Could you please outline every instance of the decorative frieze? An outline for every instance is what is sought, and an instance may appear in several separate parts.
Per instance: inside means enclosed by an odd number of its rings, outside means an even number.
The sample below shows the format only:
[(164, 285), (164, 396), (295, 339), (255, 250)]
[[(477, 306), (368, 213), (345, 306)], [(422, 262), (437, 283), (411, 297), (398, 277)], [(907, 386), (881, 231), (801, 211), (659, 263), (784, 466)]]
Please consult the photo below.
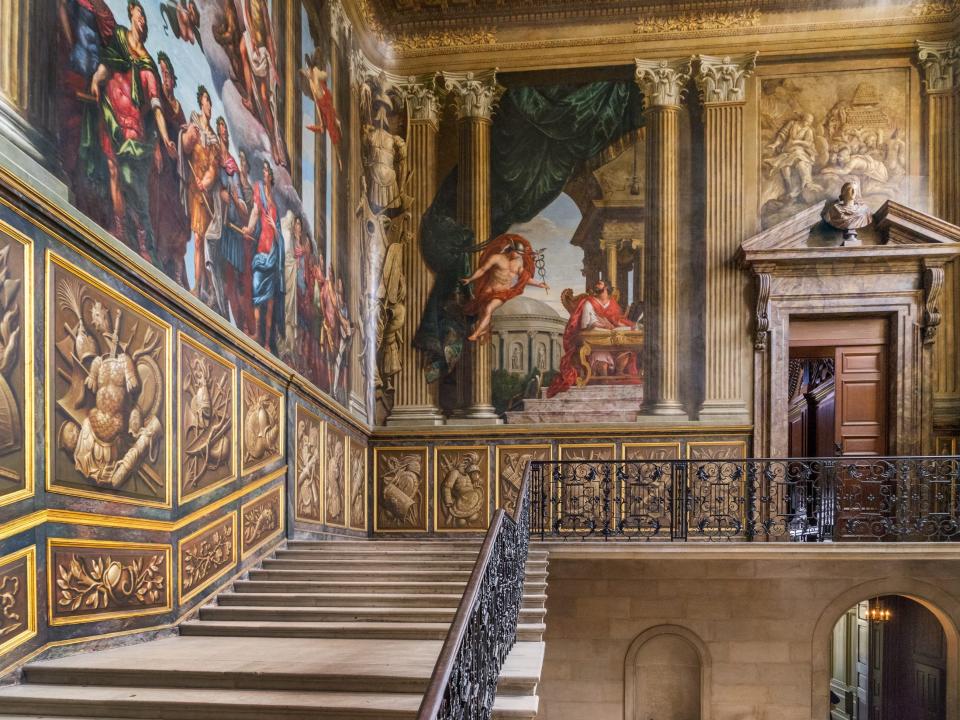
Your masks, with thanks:
[(690, 58), (652, 60), (635, 59), (635, 80), (643, 92), (645, 107), (649, 108), (666, 106), (671, 107), (679, 106), (692, 72)]
[(284, 500), (283, 485), (278, 485), (272, 489), (241, 507), (241, 557), (245, 558), (252, 554), (282, 533), (284, 528)]
[(236, 511), (203, 527), (181, 540), (178, 547), (179, 589), (179, 599), (180, 605), (196, 596), (230, 571), (237, 564), (237, 532)]
[(497, 83), (497, 68), (476, 73), (471, 71), (463, 73), (444, 72), (442, 75), (446, 90), (452, 95), (459, 119), (470, 118), (484, 120), (490, 120), (496, 107), (505, 89)]
[(720, 103), (741, 102), (745, 101), (746, 80), (755, 70), (758, 52), (732, 56), (717, 56), (701, 55), (697, 56), (697, 72), (695, 78), (700, 94), (701, 101), (705, 104), (712, 103)]
[(684, 33), (713, 30), (755, 28), (760, 25), (761, 13), (759, 8), (755, 7), (728, 11), (720, 10), (681, 13), (669, 16), (652, 16), (647, 10), (635, 24), (634, 33), (641, 35), (671, 33)]

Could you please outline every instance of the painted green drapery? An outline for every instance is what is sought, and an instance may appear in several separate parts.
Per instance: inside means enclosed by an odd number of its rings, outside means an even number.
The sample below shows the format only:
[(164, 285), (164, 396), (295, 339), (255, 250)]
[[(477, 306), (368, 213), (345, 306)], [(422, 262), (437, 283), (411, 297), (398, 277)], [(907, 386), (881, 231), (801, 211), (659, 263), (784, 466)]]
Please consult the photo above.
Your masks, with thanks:
[[(494, 119), (491, 141), (491, 204), (492, 238), (504, 233), (514, 224), (529, 221), (556, 199), (578, 166), (641, 124), (641, 97), (635, 83), (628, 81), (605, 81), (576, 86), (566, 85), (510, 88), (503, 97)], [(437, 276), (414, 343), (423, 352), (428, 381), (438, 380), (455, 366), (462, 352), (469, 322), (461, 311), (464, 295), (458, 280), (468, 274), (470, 248), (491, 238), (474, 238), (473, 231), (456, 221), (457, 173), (455, 168), (443, 183), (420, 225), (424, 259)]]

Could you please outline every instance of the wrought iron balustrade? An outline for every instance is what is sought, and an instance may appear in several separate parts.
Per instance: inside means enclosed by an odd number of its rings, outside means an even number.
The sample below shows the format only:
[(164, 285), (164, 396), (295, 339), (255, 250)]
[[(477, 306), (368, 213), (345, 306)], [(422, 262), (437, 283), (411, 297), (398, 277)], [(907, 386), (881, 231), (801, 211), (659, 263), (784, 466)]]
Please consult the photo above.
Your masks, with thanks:
[(443, 645), (418, 713), (418, 720), (488, 720), (491, 716), (500, 670), (515, 643), (523, 593), (530, 532), (530, 467), (525, 471), (513, 513), (498, 509), (486, 535), (452, 624)]
[(643, 541), (676, 540), (815, 542), (842, 541), (960, 541), (960, 456), (927, 457), (857, 457), (776, 459), (591, 461), (534, 461), (530, 465), (532, 534), (543, 539), (631, 539)]

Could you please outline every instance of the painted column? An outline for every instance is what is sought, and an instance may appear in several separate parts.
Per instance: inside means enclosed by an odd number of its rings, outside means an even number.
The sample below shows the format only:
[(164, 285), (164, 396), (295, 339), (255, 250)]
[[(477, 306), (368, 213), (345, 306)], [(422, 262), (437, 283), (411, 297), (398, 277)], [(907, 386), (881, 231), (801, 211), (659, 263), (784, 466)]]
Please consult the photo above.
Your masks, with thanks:
[(420, 241), (420, 224), (423, 213), (427, 210), (437, 191), (437, 142), (440, 109), (436, 77), (431, 75), (410, 80), (403, 88), (409, 119), (408, 146), (408, 161), (410, 166), (411, 212), (409, 244), (405, 249), (403, 264), (407, 287), (404, 339), (401, 352), (402, 370), (397, 379), (395, 403), (386, 424), (423, 425), (439, 425), (445, 422), (437, 407), (436, 384), (427, 384), (420, 352), (413, 347), (412, 341), (419, 327), (435, 275), (424, 261)]
[(608, 284), (617, 287), (618, 285), (618, 255), (619, 239), (613, 239), (603, 238), (601, 241), (601, 246), (605, 253), (606, 265), (606, 280)]
[(55, 75), (53, 46), (57, 38), (57, 3), (52, 0), (0, 0), (0, 134), (31, 159), (48, 170), (55, 170), (57, 163), (51, 123), (54, 112), (54, 87)]
[(679, 375), (679, 286), (677, 249), (678, 243), (678, 160), (680, 102), (691, 72), (690, 59), (649, 61), (637, 59), (635, 79), (644, 94), (646, 138), (645, 262), (646, 270), (645, 291), (646, 383), (644, 388), (646, 411), (651, 414), (685, 419), (686, 414), (680, 400)]
[(747, 276), (739, 267), (736, 258), (744, 233), (742, 204), (744, 195), (744, 154), (743, 117), (746, 94), (746, 80), (755, 68), (757, 52), (748, 54), (720, 57), (702, 55), (698, 57), (696, 80), (704, 113), (704, 151), (706, 158), (705, 239), (706, 265), (705, 399), (700, 412), (701, 419), (713, 419), (726, 422), (748, 422), (748, 377), (745, 371), (751, 354), (747, 310), (744, 301)]
[[(365, 283), (363, 278), (366, 268), (360, 252), (353, 251), (348, 254), (351, 281), (349, 302), (351, 316), (355, 321), (355, 333), (350, 352), (350, 408), (355, 414), (372, 420), (372, 391), (367, 384), (368, 372), (362, 361), (366, 345), (371, 344), (366, 332), (366, 319), (361, 316)], [(350, 74), (351, 99), (349, 110), (349, 133), (345, 135), (342, 141), (346, 145), (340, 150), (346, 154), (350, 204), (352, 221), (348, 225), (351, 238), (350, 242), (351, 248), (363, 248), (362, 216), (352, 216), (353, 210), (361, 202), (361, 189), (360, 178), (362, 170), (360, 147), (361, 120), (360, 115), (361, 89), (364, 81), (365, 59), (358, 50), (351, 55)]]
[[(457, 112), (459, 144), (457, 216), (459, 221), (474, 231), (476, 245), (488, 241), (491, 233), (490, 152), (490, 137), (493, 111), (503, 91), (496, 81), (496, 69), (478, 73), (443, 73), (446, 88), (452, 95)], [(469, 370), (470, 384), (469, 406), (457, 420), (461, 422), (491, 423), (500, 421), (492, 405), (491, 362), (492, 343), (470, 342)], [(480, 255), (478, 251), (471, 260), (474, 270)]]
[[(960, 40), (943, 42), (917, 42), (917, 57), (922, 70), (927, 122), (926, 129), (927, 170), (929, 181), (930, 209), (933, 214), (952, 223), (960, 224), (960, 87)], [(960, 269), (956, 260), (946, 266), (941, 306), (944, 316), (940, 341), (934, 345), (934, 415), (937, 426), (954, 425), (960, 422), (960, 308)]]

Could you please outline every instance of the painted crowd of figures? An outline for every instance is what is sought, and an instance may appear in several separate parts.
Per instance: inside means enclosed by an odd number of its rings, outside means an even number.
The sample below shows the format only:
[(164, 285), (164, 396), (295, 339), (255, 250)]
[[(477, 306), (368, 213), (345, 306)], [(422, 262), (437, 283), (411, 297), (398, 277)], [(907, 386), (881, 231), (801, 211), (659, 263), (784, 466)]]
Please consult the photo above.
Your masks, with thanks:
[[(149, 14), (139, 0), (125, 0), (127, 18), (118, 17), (105, 0), (58, 0), (61, 96), (59, 100), (61, 157), (78, 206), (151, 264), (160, 269), (255, 340), (292, 364), (324, 389), (341, 398), (345, 393), (345, 360), (352, 333), (342, 279), (326, 264), (306, 228), (313, 219), (304, 217), (287, 170), (287, 150), (279, 125), (280, 78), (268, 3), (263, 0), (211, 0), (201, 5), (212, 16), (211, 30), (222, 66), (202, 47), (201, 11), (193, 0), (159, 3), (168, 36), (154, 55), (147, 48)], [(222, 87), (203, 85), (181, 91), (172, 55), (181, 63), (209, 60), (212, 79), (225, 75)], [(338, 133), (338, 123), (327, 102), (315, 132)], [(222, 100), (226, 116), (213, 117), (215, 100)], [(241, 138), (231, 151), (231, 129), (237, 129)], [(195, 101), (192, 113), (183, 105)]]

